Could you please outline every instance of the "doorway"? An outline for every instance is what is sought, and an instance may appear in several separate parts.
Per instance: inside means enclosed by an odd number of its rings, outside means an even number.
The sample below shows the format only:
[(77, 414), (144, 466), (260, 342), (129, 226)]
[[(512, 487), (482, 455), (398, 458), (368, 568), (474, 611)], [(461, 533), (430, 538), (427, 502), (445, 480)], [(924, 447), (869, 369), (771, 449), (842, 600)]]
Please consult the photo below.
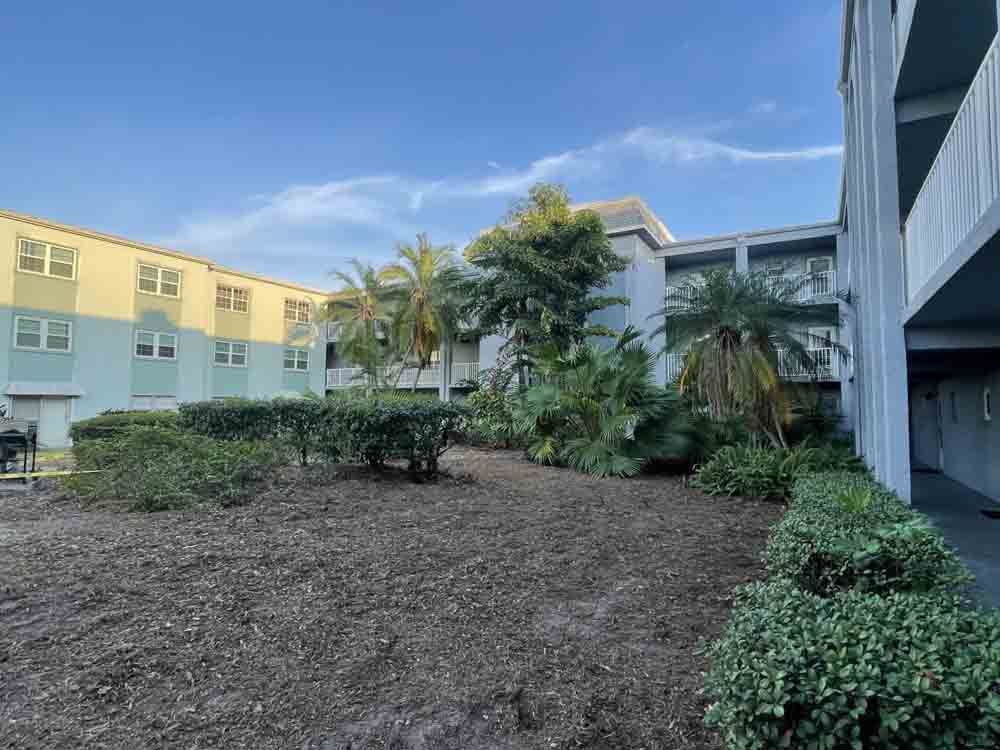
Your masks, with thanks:
[(941, 433), (941, 402), (937, 388), (925, 387), (913, 387), (910, 400), (911, 442), (911, 460), (914, 470), (937, 472), (942, 470), (943, 458), (942, 453), (943, 445)]
[(61, 448), (69, 445), (69, 430), (71, 414), (71, 399), (63, 396), (43, 397), (12, 397), (12, 417), (36, 424), (39, 447), (52, 448)]

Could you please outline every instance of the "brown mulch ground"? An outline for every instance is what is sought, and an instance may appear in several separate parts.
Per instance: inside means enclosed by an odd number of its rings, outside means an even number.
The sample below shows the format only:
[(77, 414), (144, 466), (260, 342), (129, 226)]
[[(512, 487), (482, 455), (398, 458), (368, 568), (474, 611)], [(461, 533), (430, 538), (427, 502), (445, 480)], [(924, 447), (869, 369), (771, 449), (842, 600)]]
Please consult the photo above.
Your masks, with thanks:
[(0, 748), (271, 748), (334, 749), (639, 748), (717, 747), (717, 740), (703, 726), (701, 639), (716, 636), (727, 617), (733, 587), (760, 575), (759, 557), (768, 527), (781, 511), (771, 504), (709, 499), (670, 476), (606, 481), (527, 464), (516, 454), (465, 449), (450, 452), (445, 463), (453, 477), (424, 485), (356, 470), (337, 477), (284, 478), (242, 508), (143, 515), (80, 509), (70, 500), (19, 494), (0, 497)]

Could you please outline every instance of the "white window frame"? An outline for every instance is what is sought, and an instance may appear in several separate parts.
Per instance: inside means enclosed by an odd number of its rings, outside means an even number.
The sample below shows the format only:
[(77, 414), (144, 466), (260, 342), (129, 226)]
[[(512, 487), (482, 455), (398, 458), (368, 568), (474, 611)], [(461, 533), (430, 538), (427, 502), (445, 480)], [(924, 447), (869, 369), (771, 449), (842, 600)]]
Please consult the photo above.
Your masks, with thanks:
[[(285, 347), (283, 354), (283, 369), (288, 372), (309, 372), (309, 350), (290, 347)], [(293, 359), (295, 366), (290, 368), (286, 364), (289, 359)], [(298, 366), (303, 360), (304, 355), (305, 368)], [(294, 353), (292, 358), (287, 356), (290, 351)]]
[[(78, 250), (72, 248), (26, 237), (19, 237), (18, 240), (16, 268), (18, 272), (30, 274), (68, 281), (76, 281), (78, 270)], [(27, 243), (42, 245), (45, 249), (42, 272), (22, 267), (21, 262), (22, 257), (37, 257), (26, 255), (22, 251)], [(69, 277), (51, 273), (52, 255), (52, 249), (60, 250), (71, 253), (73, 257), (72, 266), (72, 273)], [(59, 263), (64, 261), (55, 261)]]
[[(14, 348), (19, 350), (67, 354), (73, 352), (73, 325), (71, 321), (56, 319), (41, 318), (33, 316), (16, 315), (14, 323)], [(17, 342), (18, 330), (18, 323), (23, 320), (38, 322), (40, 326), (39, 333), (40, 345), (36, 347), (22, 345)], [(48, 347), (49, 327), (50, 322), (67, 326), (67, 349), (52, 348)]]
[[(145, 329), (136, 329), (133, 341), (133, 356), (138, 359), (147, 360), (169, 361), (170, 362), (177, 361), (178, 357), (178, 340), (179, 338), (177, 333), (153, 331)], [(153, 355), (143, 355), (138, 353), (139, 336), (143, 334), (151, 335), (154, 337), (153, 346)], [(170, 357), (160, 356), (161, 337), (171, 337), (173, 341), (174, 356)]]
[[(308, 324), (312, 322), (312, 317), (311, 302), (307, 299), (284, 298), (283, 317), (286, 322), (303, 323)], [(295, 305), (295, 313), (294, 317), (289, 317), (289, 304)], [(304, 309), (305, 319), (302, 316)]]
[[(130, 401), (130, 408), (137, 411), (176, 411), (178, 406), (176, 396), (171, 395), (153, 394), (132, 394)], [(136, 401), (140, 399), (149, 399), (149, 408), (145, 408)], [(160, 402), (168, 402), (161, 407)]]
[[(249, 314), (250, 310), (250, 291), (248, 288), (240, 287), (228, 284), (217, 283), (216, 288), (216, 309), (241, 314)], [(236, 292), (241, 292), (245, 294), (245, 301), (246, 309), (242, 310), (236, 308)], [(227, 305), (220, 305), (220, 293), (227, 302)], [(222, 293), (224, 289), (227, 293)]]
[[(220, 367), (245, 368), (248, 366), (249, 347), (247, 342), (220, 339), (216, 339), (214, 343), (212, 359), (214, 365)], [(238, 356), (234, 351), (234, 347), (243, 347), (243, 364), (233, 364), (233, 357)], [(219, 362), (217, 357), (220, 353), (218, 349), (219, 344), (227, 346), (226, 358), (226, 362)]]
[[(176, 269), (162, 267), (148, 263), (138, 262), (136, 268), (136, 288), (139, 293), (156, 296), (160, 296), (172, 299), (180, 299), (182, 294), (182, 280), (183, 276), (182, 272)], [(156, 270), (156, 280), (157, 291), (152, 291), (140, 288), (142, 279), (141, 274), (143, 268)], [(164, 283), (172, 283), (163, 281), (163, 274), (164, 272), (177, 274), (177, 294), (175, 295), (163, 292), (163, 287)]]
[[(806, 259), (806, 274), (821, 273), (832, 273), (835, 269), (834, 260), (833, 256), (822, 255), (824, 256), (811, 256)], [(816, 261), (827, 261), (829, 264), (829, 268), (825, 271), (813, 271), (812, 264)]]

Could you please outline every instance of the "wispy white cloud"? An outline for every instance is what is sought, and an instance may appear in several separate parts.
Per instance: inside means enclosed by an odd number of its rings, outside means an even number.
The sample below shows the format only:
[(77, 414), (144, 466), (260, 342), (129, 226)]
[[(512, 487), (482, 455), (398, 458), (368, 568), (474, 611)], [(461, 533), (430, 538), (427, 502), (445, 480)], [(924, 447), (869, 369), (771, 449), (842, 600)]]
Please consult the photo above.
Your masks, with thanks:
[(710, 139), (675, 134), (652, 128), (640, 127), (628, 132), (622, 139), (622, 143), (635, 148), (651, 160), (663, 163), (686, 163), (715, 160), (723, 160), (735, 163), (774, 161), (810, 161), (841, 156), (844, 148), (840, 145), (813, 146), (788, 150), (752, 149), (733, 145)]
[[(314, 184), (294, 184), (270, 194), (253, 195), (234, 211), (185, 218), (171, 236), (160, 239), (165, 244), (219, 257), (236, 255), (259, 260), (258, 266), (266, 266), (269, 257), (278, 270), (302, 279), (288, 250), (294, 247), (314, 247), (318, 256), (338, 257), (345, 246), (355, 248), (370, 243), (376, 256), (390, 251), (393, 242), (414, 236), (417, 231), (432, 229), (437, 205), (454, 206), (457, 200), (472, 201), (522, 196), (533, 184), (546, 180), (578, 184), (622, 171), (631, 162), (684, 166), (714, 162), (738, 165), (755, 162), (809, 161), (837, 157), (843, 152), (840, 145), (823, 145), (792, 149), (755, 149), (718, 139), (733, 128), (704, 126), (697, 131), (649, 127), (639, 127), (584, 147), (543, 156), (518, 169), (505, 168), (495, 161), (486, 162), (490, 172), (479, 176), (430, 179), (390, 174), (365, 176)], [(459, 234), (450, 212), (446, 223), (433, 236)]]

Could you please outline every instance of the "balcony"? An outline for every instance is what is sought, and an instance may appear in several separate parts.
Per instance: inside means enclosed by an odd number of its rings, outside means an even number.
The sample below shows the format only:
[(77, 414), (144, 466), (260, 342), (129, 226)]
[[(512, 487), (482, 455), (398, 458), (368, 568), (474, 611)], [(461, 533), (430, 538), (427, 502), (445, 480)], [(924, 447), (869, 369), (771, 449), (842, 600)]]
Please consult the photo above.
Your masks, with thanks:
[[(809, 354), (816, 365), (815, 372), (788, 357), (784, 350), (778, 350), (778, 369), (780, 377), (791, 380), (803, 380), (834, 381), (839, 379), (840, 373), (840, 358), (836, 350), (831, 347), (808, 348)], [(677, 352), (671, 352), (666, 355), (666, 376), (668, 382), (674, 382), (681, 374), (683, 370), (685, 353)]]
[[(384, 367), (379, 369), (379, 381), (392, 384), (399, 374), (398, 387), (402, 389), (413, 389), (415, 380), (417, 389), (440, 387), (443, 369), (438, 365), (433, 365), (422, 370), (417, 381), (417, 368), (408, 368), (400, 374), (397, 367)], [(364, 372), (362, 368), (338, 368), (327, 370), (327, 389), (333, 389), (364, 386)], [(479, 373), (479, 362), (471, 363), (454, 363), (451, 368), (451, 383), (453, 387), (463, 382), (476, 380)]]
[[(795, 289), (794, 300), (801, 304), (815, 304), (832, 303), (836, 301), (837, 285), (837, 277), (836, 270), (797, 275), (786, 274), (769, 277), (768, 282), (772, 287), (787, 286)], [(666, 309), (685, 309), (690, 305), (695, 292), (695, 286), (668, 286), (665, 302)]]
[(998, 52), (999, 36), (995, 36), (924, 182), (903, 227), (903, 237), (907, 304), (912, 305), (936, 274), (953, 260), (955, 270), (965, 257), (979, 249), (965, 246), (975, 241), (974, 231), (1000, 197), (1000, 56)]

